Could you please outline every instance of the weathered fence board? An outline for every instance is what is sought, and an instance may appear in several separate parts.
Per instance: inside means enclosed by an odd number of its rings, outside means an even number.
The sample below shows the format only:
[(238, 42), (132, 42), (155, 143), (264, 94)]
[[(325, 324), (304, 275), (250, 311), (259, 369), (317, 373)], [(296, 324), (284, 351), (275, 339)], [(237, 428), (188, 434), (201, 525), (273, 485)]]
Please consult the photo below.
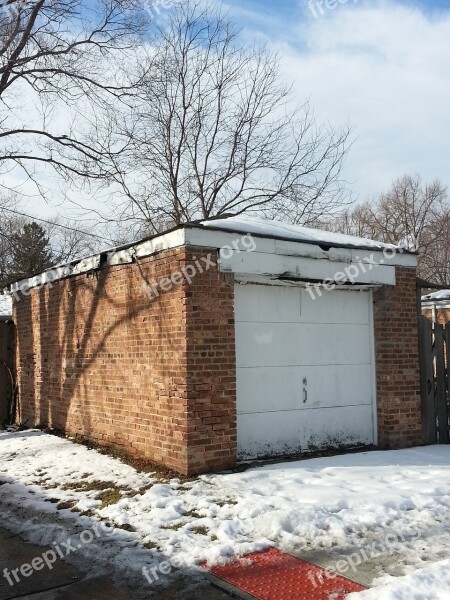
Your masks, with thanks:
[(433, 329), (431, 321), (424, 316), (419, 316), (419, 355), (420, 363), (422, 410), (423, 440), (424, 444), (432, 444), (436, 443), (436, 415), (434, 391), (434, 376), (433, 353)]
[(444, 444), (450, 443), (450, 420), (449, 394), (450, 340), (450, 322), (445, 326), (429, 321), (425, 316), (419, 316), (419, 339), (421, 382), (423, 437), (424, 443), (429, 444), (437, 443)]
[(14, 324), (10, 321), (0, 321), (0, 425), (7, 420), (12, 402), (14, 390), (14, 385), (12, 380), (14, 357)]
[(445, 328), (446, 342), (446, 360), (447, 370), (448, 386), (448, 390), (450, 394), (450, 321), (446, 324)]
[(446, 385), (445, 351), (444, 336), (444, 327), (439, 324), (435, 324), (434, 329), (435, 356), (436, 358), (435, 366), (436, 386), (436, 406), (438, 422), (438, 442), (445, 445), (449, 441), (448, 430), (447, 392)]

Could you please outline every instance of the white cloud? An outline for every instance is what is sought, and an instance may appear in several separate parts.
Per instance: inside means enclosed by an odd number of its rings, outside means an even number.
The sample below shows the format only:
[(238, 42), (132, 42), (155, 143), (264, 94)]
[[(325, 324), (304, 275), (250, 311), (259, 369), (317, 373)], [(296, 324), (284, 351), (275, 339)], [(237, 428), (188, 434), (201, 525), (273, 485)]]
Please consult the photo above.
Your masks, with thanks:
[[(341, 4), (321, 17), (303, 16), (294, 22), (286, 15), (286, 30), (270, 29), (270, 20), (266, 21), (265, 36), (281, 53), (284, 68), (289, 79), (294, 80), (294, 90), (299, 101), (309, 97), (320, 118), (338, 124), (348, 120), (353, 127), (356, 140), (348, 159), (345, 174), (357, 196), (364, 198), (378, 193), (389, 186), (392, 179), (407, 172), (420, 172), (427, 180), (437, 177), (450, 186), (450, 79), (449, 75), (450, 53), (450, 11), (432, 16), (418, 8), (389, 2), (380, 1), (362, 5)], [(261, 22), (261, 14), (254, 27), (247, 21), (247, 34), (251, 35)]]

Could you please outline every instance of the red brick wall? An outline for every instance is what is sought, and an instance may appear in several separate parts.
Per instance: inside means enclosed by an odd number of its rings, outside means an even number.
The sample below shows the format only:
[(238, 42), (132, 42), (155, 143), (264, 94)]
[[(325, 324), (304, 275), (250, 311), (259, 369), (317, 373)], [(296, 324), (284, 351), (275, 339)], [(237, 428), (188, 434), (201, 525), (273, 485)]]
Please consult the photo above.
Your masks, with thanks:
[(397, 283), (395, 287), (385, 286), (374, 293), (374, 318), (377, 383), (377, 394), (379, 446), (389, 448), (406, 447), (422, 443), (421, 407), (418, 346), (416, 270), (412, 268), (396, 268)]
[[(21, 422), (30, 425), (46, 425), (108, 444), (114, 444), (186, 474), (229, 466), (235, 461), (235, 370), (228, 370), (234, 359), (234, 330), (232, 288), (213, 267), (190, 286), (184, 281), (150, 301), (142, 290), (146, 279), (150, 284), (181, 270), (189, 261), (185, 249), (166, 252), (133, 264), (106, 268), (92, 274), (73, 277), (33, 291), (15, 303), (18, 343), (17, 352)], [(187, 367), (195, 367), (187, 378)], [(215, 300), (213, 305), (207, 304), (206, 298)], [(187, 317), (193, 321), (187, 326)]]

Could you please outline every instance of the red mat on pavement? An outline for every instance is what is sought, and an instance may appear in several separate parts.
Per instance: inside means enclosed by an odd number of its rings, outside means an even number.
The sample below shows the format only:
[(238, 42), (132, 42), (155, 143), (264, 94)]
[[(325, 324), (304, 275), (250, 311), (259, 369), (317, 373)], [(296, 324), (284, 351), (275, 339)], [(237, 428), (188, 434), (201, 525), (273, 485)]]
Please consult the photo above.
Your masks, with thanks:
[(233, 563), (222, 566), (213, 567), (210, 572), (215, 576), (256, 597), (261, 600), (343, 600), (348, 593), (362, 591), (366, 588), (338, 575), (331, 577), (332, 574), (317, 566), (272, 548), (263, 552), (250, 554)]

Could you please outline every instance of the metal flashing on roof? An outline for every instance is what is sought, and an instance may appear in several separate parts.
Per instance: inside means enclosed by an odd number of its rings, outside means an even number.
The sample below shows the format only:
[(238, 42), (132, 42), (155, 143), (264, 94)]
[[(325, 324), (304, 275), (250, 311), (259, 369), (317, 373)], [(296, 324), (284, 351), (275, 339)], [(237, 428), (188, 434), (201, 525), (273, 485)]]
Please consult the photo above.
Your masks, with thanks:
[(394, 254), (390, 267), (397, 265), (416, 266), (416, 254), (394, 246), (363, 239), (269, 221), (239, 217), (229, 217), (180, 225), (160, 234), (156, 234), (137, 241), (61, 265), (12, 284), (10, 290), (13, 295), (33, 288), (52, 283), (58, 280), (95, 271), (105, 266), (117, 266), (131, 263), (166, 250), (188, 245), (193, 246), (222, 249), (231, 245), (236, 236), (250, 235), (257, 240), (259, 253), (320, 259), (335, 262), (353, 263), (373, 260), (380, 265), (387, 264), (383, 259), (383, 251), (388, 250)]

